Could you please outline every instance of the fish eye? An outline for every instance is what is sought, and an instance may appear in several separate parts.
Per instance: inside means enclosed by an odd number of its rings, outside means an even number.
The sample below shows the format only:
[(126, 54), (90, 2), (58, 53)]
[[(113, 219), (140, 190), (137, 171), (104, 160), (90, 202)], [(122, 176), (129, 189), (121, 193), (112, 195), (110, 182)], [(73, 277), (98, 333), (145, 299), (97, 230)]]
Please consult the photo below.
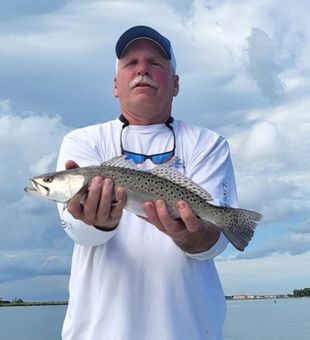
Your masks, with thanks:
[(49, 176), (44, 178), (43, 177), (43, 181), (47, 183), (51, 183), (53, 181), (53, 177)]

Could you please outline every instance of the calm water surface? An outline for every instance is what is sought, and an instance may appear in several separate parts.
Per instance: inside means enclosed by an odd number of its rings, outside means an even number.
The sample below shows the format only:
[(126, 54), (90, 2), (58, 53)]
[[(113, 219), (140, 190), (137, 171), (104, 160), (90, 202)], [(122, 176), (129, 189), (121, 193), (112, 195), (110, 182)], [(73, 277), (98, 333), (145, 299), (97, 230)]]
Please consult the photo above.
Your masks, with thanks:
[[(310, 340), (310, 298), (305, 299), (291, 299), (277, 300), (277, 304), (272, 300), (238, 301), (227, 301), (227, 315), (224, 332), (224, 336), (225, 340)], [(0, 340), (60, 340), (61, 327), (67, 306), (37, 306), (35, 307), (4, 307), (0, 308)], [(135, 340), (133, 339), (123, 339), (126, 340)]]
[(61, 328), (67, 306), (57, 305), (59, 306), (49, 306), (1, 307), (0, 310), (0, 340), (56, 340), (61, 339)]
[(267, 300), (227, 301), (227, 316), (224, 331), (224, 340), (310, 340), (310, 298), (302, 298), (300, 299), (279, 299), (275, 304), (273, 300)]

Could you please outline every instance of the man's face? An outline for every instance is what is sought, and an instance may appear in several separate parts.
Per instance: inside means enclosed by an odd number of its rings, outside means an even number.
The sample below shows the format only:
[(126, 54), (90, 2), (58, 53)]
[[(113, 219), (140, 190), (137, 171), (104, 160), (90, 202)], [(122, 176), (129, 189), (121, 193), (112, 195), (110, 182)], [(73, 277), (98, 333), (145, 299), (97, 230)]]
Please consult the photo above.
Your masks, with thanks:
[(119, 98), (122, 111), (129, 115), (140, 116), (144, 122), (150, 120), (151, 124), (155, 120), (165, 119), (170, 115), (173, 96), (177, 95), (179, 90), (178, 77), (173, 71), (169, 60), (165, 58), (163, 53), (160, 48), (154, 42), (144, 39), (140, 39), (130, 44), (118, 64), (118, 71), (114, 80), (114, 95)]

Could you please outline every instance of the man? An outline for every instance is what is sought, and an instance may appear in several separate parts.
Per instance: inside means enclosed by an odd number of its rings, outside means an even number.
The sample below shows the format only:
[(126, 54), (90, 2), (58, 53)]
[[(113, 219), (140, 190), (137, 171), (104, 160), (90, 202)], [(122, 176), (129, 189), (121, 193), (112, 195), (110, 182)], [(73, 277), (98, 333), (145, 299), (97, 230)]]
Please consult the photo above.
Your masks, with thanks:
[[(202, 224), (185, 201), (179, 201), (177, 205), (181, 218), (175, 220), (170, 215), (163, 199), (144, 203), (144, 209), (148, 217), (144, 219), (123, 210), (126, 200), (126, 194), (123, 188), (115, 188), (111, 179), (96, 177), (90, 185), (86, 202), (80, 203), (83, 193), (76, 194), (65, 207), (59, 204), (59, 210), (66, 232), (75, 241), (70, 282), (70, 298), (62, 335), (64, 340), (179, 340), (222, 339), (222, 331), (225, 314), (224, 294), (212, 259), (224, 250), (227, 244), (226, 238), (211, 225)], [(174, 157), (180, 171), (205, 188), (213, 197), (213, 204), (236, 206), (237, 202), (234, 176), (227, 141), (208, 129), (196, 127), (171, 118), (172, 100), (179, 92), (179, 78), (176, 74), (176, 63), (170, 41), (152, 28), (144, 26), (136, 26), (124, 32), (116, 44), (117, 68), (114, 83), (114, 94), (120, 102), (121, 117), (106, 123), (75, 130), (66, 136), (61, 147), (58, 163), (58, 170), (80, 166), (95, 165), (122, 154), (136, 162), (138, 167), (146, 169), (167, 161)], [(120, 204), (111, 204), (116, 199)]]

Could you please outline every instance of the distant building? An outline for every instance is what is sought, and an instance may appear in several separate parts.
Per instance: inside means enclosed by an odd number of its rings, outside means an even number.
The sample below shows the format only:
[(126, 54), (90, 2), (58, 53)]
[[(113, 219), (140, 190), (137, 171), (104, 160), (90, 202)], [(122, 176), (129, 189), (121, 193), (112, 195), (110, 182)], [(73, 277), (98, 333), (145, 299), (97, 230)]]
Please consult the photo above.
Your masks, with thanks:
[(269, 295), (261, 295), (245, 294), (241, 294), (239, 295), (234, 295), (227, 297), (226, 298), (230, 300), (247, 300), (264, 299), (277, 299), (286, 298), (289, 296), (284, 294), (274, 295), (275, 294)]

